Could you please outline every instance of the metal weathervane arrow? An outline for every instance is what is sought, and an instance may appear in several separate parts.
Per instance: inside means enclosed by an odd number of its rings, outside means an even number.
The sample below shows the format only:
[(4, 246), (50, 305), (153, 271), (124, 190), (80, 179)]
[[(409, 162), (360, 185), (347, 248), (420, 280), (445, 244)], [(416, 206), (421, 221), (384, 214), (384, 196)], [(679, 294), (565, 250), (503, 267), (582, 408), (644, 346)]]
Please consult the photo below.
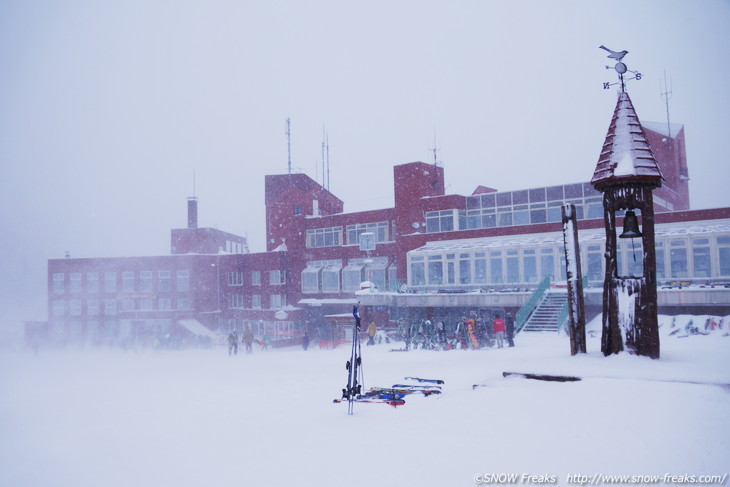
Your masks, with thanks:
[[(603, 88), (608, 89), (612, 86), (619, 84), (621, 85), (621, 91), (625, 93), (625, 82), (632, 80), (641, 80), (642, 74), (637, 71), (629, 70), (625, 63), (621, 62), (627, 53), (629, 52), (625, 50), (621, 51), (613, 51), (602, 45), (599, 48), (609, 52), (608, 58), (616, 60), (616, 64), (613, 66), (606, 66), (606, 69), (614, 69), (618, 75), (619, 81), (614, 83), (606, 82), (603, 83)], [(628, 78), (624, 78), (624, 74), (627, 72), (633, 74), (633, 77)]]

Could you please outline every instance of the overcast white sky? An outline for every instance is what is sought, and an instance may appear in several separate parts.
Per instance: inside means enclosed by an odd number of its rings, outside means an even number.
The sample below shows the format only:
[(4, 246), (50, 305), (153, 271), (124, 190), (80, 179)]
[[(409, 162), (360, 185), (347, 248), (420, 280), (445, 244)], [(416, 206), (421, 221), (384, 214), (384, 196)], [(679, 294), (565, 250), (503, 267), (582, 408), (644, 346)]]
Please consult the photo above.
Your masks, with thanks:
[(617, 78), (600, 46), (629, 51), (623, 62), (645, 76), (629, 84), (629, 91), (641, 121), (666, 121), (665, 104), (660, 95), (664, 72), (671, 80), (670, 121), (685, 124), (692, 207), (703, 208), (729, 206), (727, 143), (730, 131), (730, 1), (678, 1), (373, 1), (362, 3), (335, 1), (140, 1), (0, 0), (0, 224), (0, 323), (46, 318), (46, 263), (48, 258), (115, 256), (169, 254), (169, 229), (186, 226), (186, 203), (196, 171), (200, 224), (248, 236), (253, 251), (264, 250), (263, 175), (287, 172), (285, 118), (292, 118), (292, 166), (320, 180), (323, 124), (329, 134), (331, 190), (345, 202), (345, 212), (393, 206), (392, 165), (418, 160), (433, 161), (434, 132), (446, 172), (447, 193), (470, 194), (478, 184), (506, 190), (590, 180), (616, 102), (616, 89), (602, 90), (602, 83)]

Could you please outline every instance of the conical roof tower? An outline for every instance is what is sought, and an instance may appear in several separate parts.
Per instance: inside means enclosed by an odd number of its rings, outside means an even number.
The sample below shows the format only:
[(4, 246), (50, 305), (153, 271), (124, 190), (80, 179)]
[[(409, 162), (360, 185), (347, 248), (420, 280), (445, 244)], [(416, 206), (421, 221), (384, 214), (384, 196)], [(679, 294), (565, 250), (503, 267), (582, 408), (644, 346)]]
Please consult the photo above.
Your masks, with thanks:
[(661, 186), (663, 178), (645, 133), (640, 123), (628, 93), (624, 91), (620, 93), (595, 171), (591, 182), (597, 190), (601, 191), (608, 186), (630, 183), (641, 183), (655, 188)]

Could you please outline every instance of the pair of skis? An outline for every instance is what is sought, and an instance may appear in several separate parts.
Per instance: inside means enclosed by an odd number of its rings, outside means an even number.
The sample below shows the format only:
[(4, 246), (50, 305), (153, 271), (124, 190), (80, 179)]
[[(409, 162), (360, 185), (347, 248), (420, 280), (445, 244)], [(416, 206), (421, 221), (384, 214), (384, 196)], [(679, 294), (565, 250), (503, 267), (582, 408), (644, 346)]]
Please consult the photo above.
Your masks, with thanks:
[(350, 360), (346, 361), (346, 369), (348, 372), (348, 378), (346, 388), (342, 389), (342, 399), (333, 401), (336, 403), (347, 401), (348, 405), (348, 415), (352, 415), (354, 410), (354, 403), (358, 401), (364, 380), (363, 375), (361, 353), (361, 348), (359, 338), (359, 333), (361, 326), (361, 320), (358, 311), (358, 306), (355, 305), (352, 313), (355, 320), (353, 331), (351, 354)]

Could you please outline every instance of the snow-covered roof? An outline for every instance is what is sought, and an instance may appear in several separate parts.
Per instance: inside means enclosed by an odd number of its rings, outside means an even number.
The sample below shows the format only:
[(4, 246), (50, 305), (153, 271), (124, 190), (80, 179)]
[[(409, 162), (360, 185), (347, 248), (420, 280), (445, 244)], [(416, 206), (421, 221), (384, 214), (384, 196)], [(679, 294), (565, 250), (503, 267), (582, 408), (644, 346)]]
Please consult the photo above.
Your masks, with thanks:
[(684, 126), (683, 124), (672, 123), (668, 125), (667, 123), (661, 122), (642, 122), (642, 127), (643, 127), (664, 136), (675, 138), (679, 132)]
[(641, 181), (661, 185), (662, 176), (647, 139), (627, 92), (622, 92), (619, 97), (609, 129), (591, 183), (598, 189), (605, 184), (626, 181)]

